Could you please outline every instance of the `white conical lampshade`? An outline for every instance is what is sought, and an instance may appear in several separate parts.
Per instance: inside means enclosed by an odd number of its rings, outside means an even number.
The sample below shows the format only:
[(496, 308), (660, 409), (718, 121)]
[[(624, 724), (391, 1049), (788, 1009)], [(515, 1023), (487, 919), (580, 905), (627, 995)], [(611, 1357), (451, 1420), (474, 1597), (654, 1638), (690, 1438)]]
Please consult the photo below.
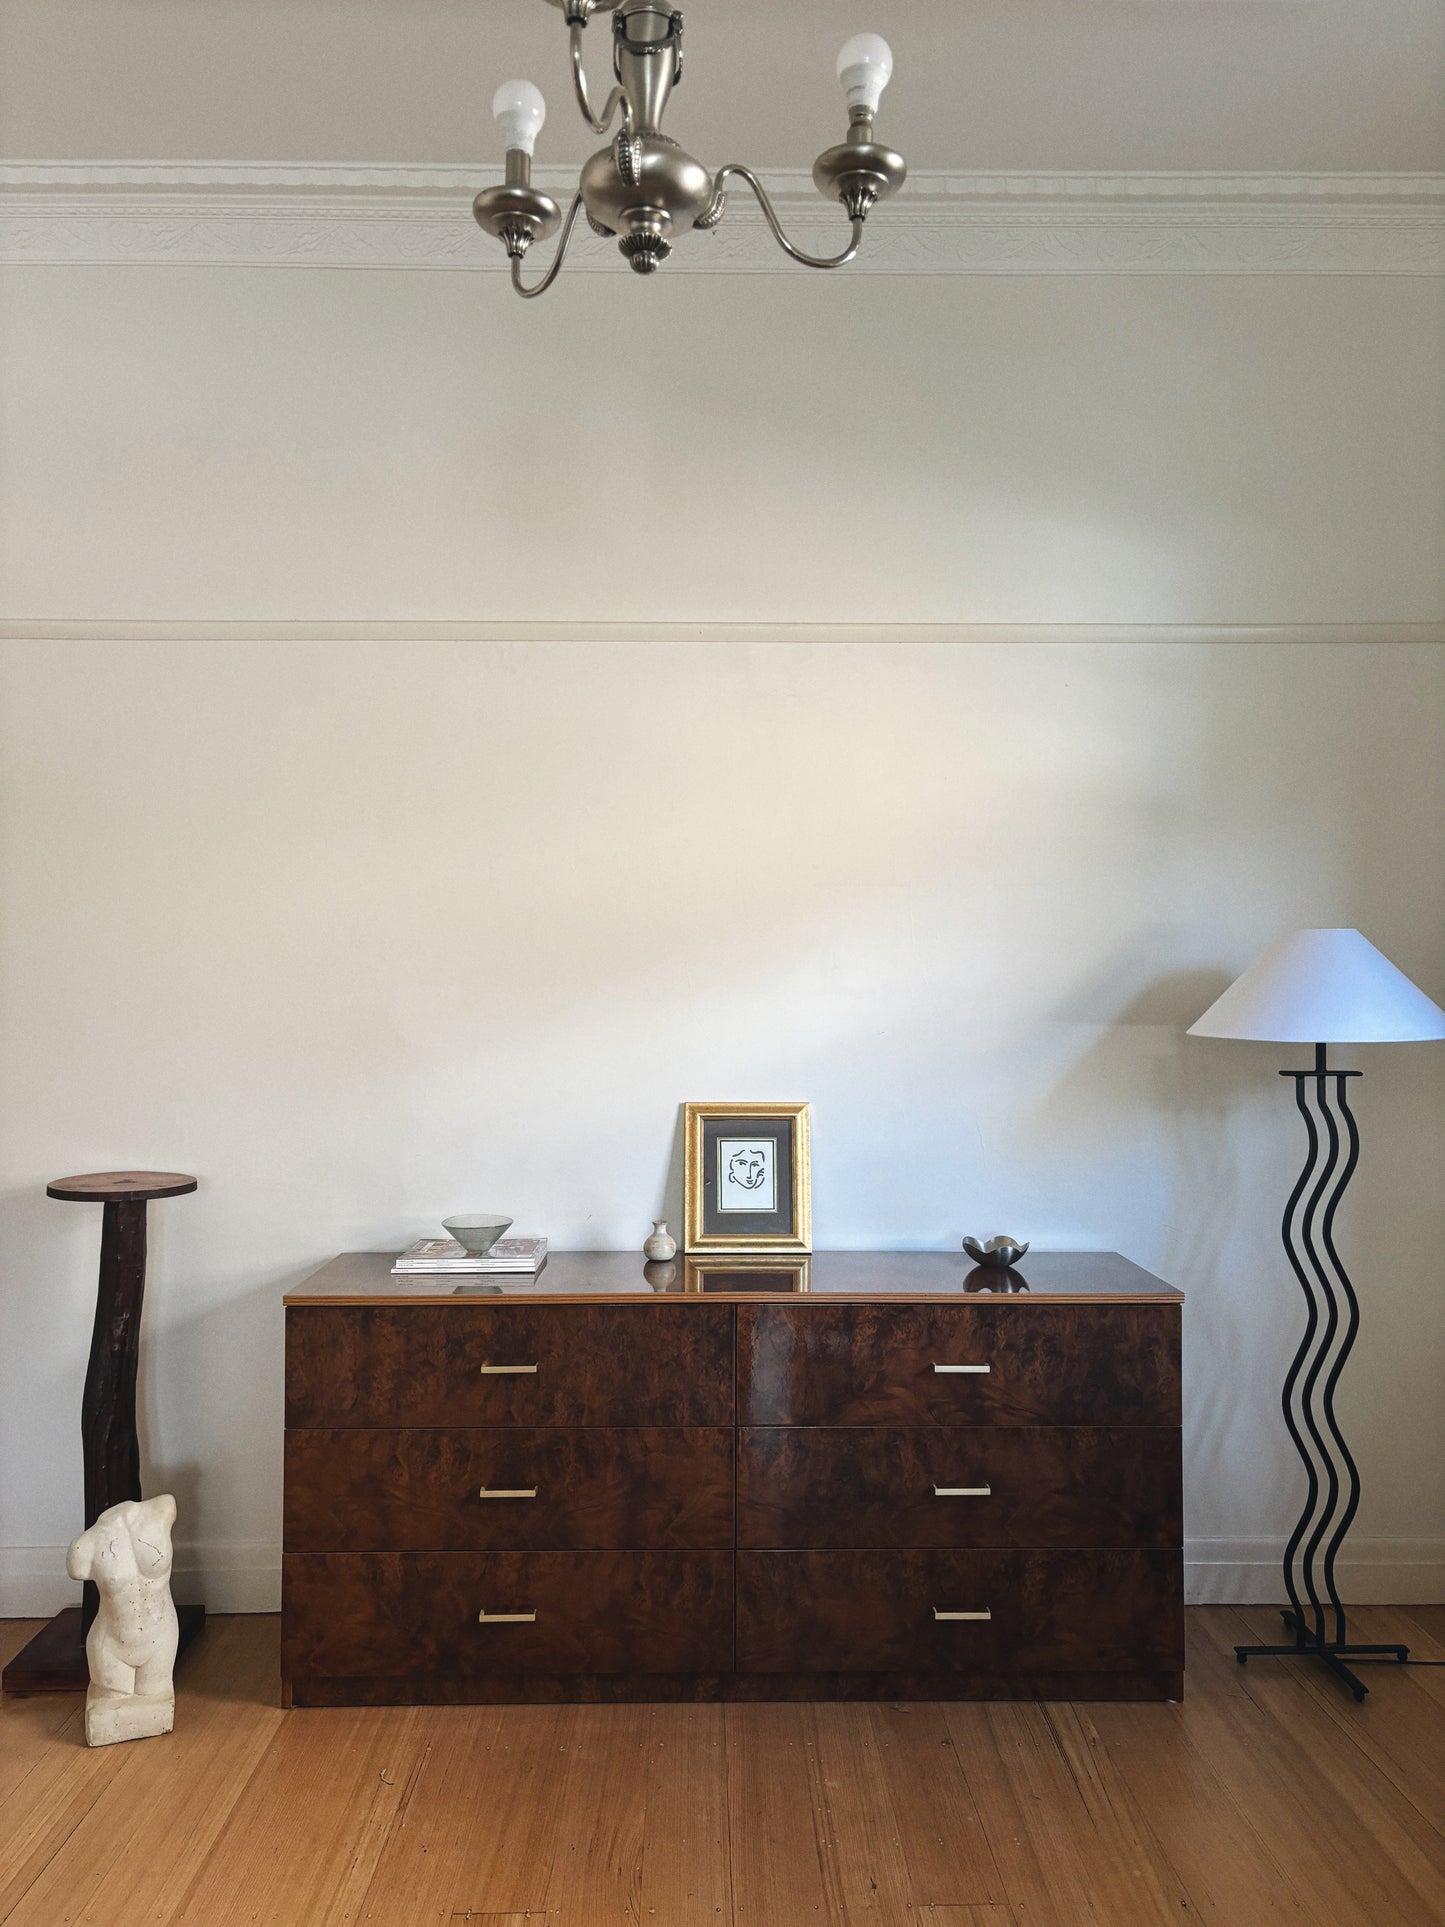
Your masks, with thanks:
[(1296, 932), (1279, 940), (1251, 965), (1189, 1029), (1189, 1035), (1293, 1043), (1361, 1043), (1445, 1039), (1445, 1013), (1356, 929), (1311, 929)]

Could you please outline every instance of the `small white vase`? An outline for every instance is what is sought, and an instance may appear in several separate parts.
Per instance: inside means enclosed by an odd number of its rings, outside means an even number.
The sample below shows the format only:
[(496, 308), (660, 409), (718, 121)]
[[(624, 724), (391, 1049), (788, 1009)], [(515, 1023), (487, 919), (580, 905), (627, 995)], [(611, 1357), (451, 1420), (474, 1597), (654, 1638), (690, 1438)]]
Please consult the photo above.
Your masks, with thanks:
[(665, 1262), (674, 1258), (677, 1250), (676, 1241), (668, 1234), (666, 1220), (658, 1220), (653, 1222), (653, 1232), (644, 1243), (643, 1250), (647, 1260), (654, 1262)]

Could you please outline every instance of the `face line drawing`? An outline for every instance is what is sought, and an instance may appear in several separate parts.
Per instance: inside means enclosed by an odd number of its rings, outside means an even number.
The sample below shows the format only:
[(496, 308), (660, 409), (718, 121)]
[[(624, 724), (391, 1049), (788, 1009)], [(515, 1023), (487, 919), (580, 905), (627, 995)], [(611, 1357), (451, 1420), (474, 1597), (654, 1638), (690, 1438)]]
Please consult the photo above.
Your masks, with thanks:
[(734, 1153), (729, 1162), (728, 1173), (730, 1181), (739, 1188), (751, 1191), (761, 1188), (767, 1175), (767, 1162), (765, 1154), (761, 1149), (752, 1148)]

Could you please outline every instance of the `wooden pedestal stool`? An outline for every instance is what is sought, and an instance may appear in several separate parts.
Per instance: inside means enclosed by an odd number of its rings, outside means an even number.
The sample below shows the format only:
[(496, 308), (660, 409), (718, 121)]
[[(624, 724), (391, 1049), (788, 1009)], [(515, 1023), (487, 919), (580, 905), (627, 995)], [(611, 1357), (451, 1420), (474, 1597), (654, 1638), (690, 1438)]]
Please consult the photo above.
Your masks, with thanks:
[[(81, 1412), (86, 1528), (109, 1506), (141, 1498), (136, 1393), (142, 1303), (145, 1279), (147, 1202), (182, 1195), (197, 1190), (197, 1178), (179, 1173), (131, 1171), (69, 1176), (46, 1187), (51, 1198), (104, 1204), (97, 1305)], [(83, 1643), (100, 1603), (94, 1585), (85, 1584), (82, 1605), (63, 1610), (35, 1635), (3, 1671), (3, 1690), (15, 1694), (85, 1690), (90, 1676)], [(204, 1625), (204, 1606), (177, 1606), (182, 1652)]]

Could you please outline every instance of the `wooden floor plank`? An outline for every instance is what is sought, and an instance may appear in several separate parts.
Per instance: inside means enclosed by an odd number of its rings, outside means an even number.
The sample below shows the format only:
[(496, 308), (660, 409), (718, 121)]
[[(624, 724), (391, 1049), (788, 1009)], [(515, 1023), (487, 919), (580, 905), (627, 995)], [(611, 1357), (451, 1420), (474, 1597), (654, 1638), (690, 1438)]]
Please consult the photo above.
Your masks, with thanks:
[(1004, 1889), (941, 1707), (919, 1703), (862, 1707), (831, 1705), (819, 1709), (818, 1729), (825, 1788), (830, 1802), (839, 1884), (850, 1899), (850, 1919), (891, 1921), (932, 1903), (965, 1906), (1003, 1903)]
[(37, 1766), (52, 1759), (57, 1749), (81, 1731), (84, 1697), (77, 1694), (43, 1695), (0, 1698), (0, 1846), (14, 1817), (7, 1819), (7, 1807), (24, 1780)]
[(533, 1912), (500, 1914), (490, 1913), (483, 1914), (466, 1911), (451, 1915), (447, 1927), (548, 1927), (548, 1923), (552, 1923), (552, 1927), (561, 1927), (560, 1916)]
[[(797, 1708), (734, 1707), (728, 1715), (729, 1777), (734, 1790), (733, 1821), (737, 1919), (780, 1919), (783, 1894), (792, 1909), (865, 1927), (916, 1921), (924, 1906), (1002, 1903), (1003, 1887), (940, 1706), (882, 1704), (874, 1706), (823, 1705)], [(800, 1856), (798, 1840), (810, 1843)]]
[[(1416, 1606), (1407, 1609), (1391, 1611), (1388, 1619), (1389, 1633), (1381, 1637), (1395, 1636), (1403, 1639), (1410, 1649), (1411, 1660), (1425, 1663), (1408, 1665), (1404, 1670), (1422, 1694), (1445, 1707), (1445, 1608), (1424, 1608)], [(1373, 1688), (1379, 1669), (1372, 1669), (1361, 1676)], [(1362, 1622), (1376, 1628), (1384, 1621), (1365, 1614)]]
[(409, 1794), (420, 1766), (422, 1709), (317, 1709), (287, 1716), (236, 1801), (217, 1842), (166, 1927), (343, 1927), (353, 1927), (393, 1820)]
[(427, 1708), (419, 1718), (424, 1757), (413, 1788), (377, 1859), (357, 1920), (381, 1927), (400, 1921), (419, 1927), (453, 1918), (542, 1917), (545, 1906), (553, 1795), (560, 1752), (561, 1708)]
[[(826, 1851), (830, 1857), (829, 1885), (843, 1896), (842, 1920), (850, 1927), (901, 1927), (914, 1911), (912, 1873), (887, 1775), (879, 1758), (872, 1710), (829, 1704), (812, 1708), (818, 1792), (827, 1809)], [(945, 1898), (972, 1901), (976, 1896), (965, 1887), (957, 1894), (922, 1894), (921, 1899)], [(743, 1709), (734, 1731), (746, 1730), (748, 1709)], [(967, 1802), (966, 1788), (959, 1784), (960, 1799)], [(954, 1779), (951, 1759), (946, 1784)]]
[(1081, 1710), (1105, 1746), (1110, 1767), (1122, 1777), (1138, 1815), (1176, 1872), (1186, 1894), (1191, 1915), (1219, 1927), (1333, 1927), (1311, 1913), (1288, 1887), (1266, 1841), (1255, 1831), (1249, 1813), (1194, 1746), (1187, 1708), (1097, 1703)]
[(26, 1769), (0, 1808), (0, 1922), (6, 1922), (103, 1793), (125, 1772), (127, 1747), (91, 1749), (84, 1746), (83, 1700), (79, 1695), (55, 1695), (10, 1703), (35, 1712), (3, 1722), (2, 1737), (21, 1740)]
[(677, 1923), (677, 1927), (717, 1927), (718, 1922), (732, 1923), (733, 1907), (728, 1814), (728, 1778), (724, 1707), (659, 1706), (649, 1710), (640, 1903), (642, 1921)]
[[(1253, 1816), (1291, 1887), (1315, 1916), (1332, 1927), (1440, 1927), (1440, 1910), (1398, 1866), (1373, 1830), (1390, 1806), (1353, 1766), (1340, 1768), (1346, 1749), (1302, 1682), (1291, 1677), (1294, 1662), (1237, 1664), (1232, 1647), (1246, 1637), (1243, 1623), (1225, 1608), (1202, 1617), (1190, 1657), (1195, 1690), (1191, 1731), (1216, 1769)], [(1420, 1856), (1407, 1836), (1402, 1841), (1417, 1871)], [(1362, 1768), (1369, 1768), (1362, 1754), (1350, 1748)]]
[(1091, 1834), (1088, 1812), (1041, 1705), (1021, 1704), (960, 1704), (946, 1708), (944, 1716), (998, 1870), (1007, 1902), (1026, 1927), (1126, 1927), (1126, 1923), (1095, 1910), (1095, 1878), (1088, 1857)]
[(575, 1919), (592, 1927), (632, 1927), (640, 1919), (649, 1717), (653, 1709), (643, 1706), (570, 1706), (561, 1708), (557, 1760), (553, 1778), (546, 1905), (566, 1920)]
[(57, 1921), (101, 1927), (144, 1927), (171, 1917), (285, 1716), (277, 1706), (275, 1639), (262, 1620), (235, 1619), (213, 1624), (189, 1657), (178, 1698), (175, 1733), (154, 1742), (112, 1748), (118, 1767), (64, 1843), (7, 1917), (9, 1927), (53, 1927)]
[[(1414, 1605), (1398, 1609), (1404, 1617), (1409, 1619), (1441, 1649), (1445, 1649), (1445, 1603), (1428, 1605)], [(1435, 1652), (1435, 1657), (1445, 1658), (1445, 1650)]]
[(1167, 1852), (1108, 1753), (1087, 1708), (1058, 1703), (1045, 1711), (1080, 1794), (1093, 1832), (1086, 1851), (1093, 1870), (1094, 1908), (1113, 1918), (1176, 1919), (1190, 1911), (1188, 1897)]
[(822, 1781), (816, 1738), (816, 1706), (762, 1705), (726, 1709), (734, 1917), (738, 1927), (800, 1927), (846, 1921), (845, 1898), (837, 1886), (837, 1858), (831, 1836), (831, 1810)]
[(973, 1907), (936, 1906), (924, 1908), (917, 1917), (918, 1927), (1017, 1927), (1017, 1917), (1010, 1908), (1000, 1905)]
[[(1253, 1690), (1311, 1756), (1316, 1770), (1368, 1830), (1374, 1845), (1426, 1901), (1426, 1918), (1437, 1923), (1445, 1912), (1445, 1833), (1439, 1803), (1425, 1791), (1441, 1770), (1438, 1722), (1426, 1720), (1419, 1729), (1430, 1755), (1413, 1765), (1393, 1757), (1385, 1730), (1390, 1714), (1407, 1726), (1420, 1674), (1395, 1663), (1367, 1669), (1371, 1696), (1362, 1706), (1321, 1667), (1290, 1662), (1272, 1668), (1265, 1662), (1256, 1666)], [(1212, 1637), (1224, 1644), (1253, 1639), (1259, 1615), (1249, 1609), (1237, 1609), (1213, 1624)]]
[[(1289, 1663), (1294, 1675), (1310, 1693), (1320, 1713), (1333, 1723), (1343, 1740), (1363, 1751), (1429, 1827), (1445, 1832), (1445, 1715), (1425, 1683), (1432, 1677), (1426, 1669), (1395, 1664), (1359, 1666), (1358, 1674), (1370, 1689), (1370, 1699), (1362, 1709), (1334, 1676), (1317, 1662)], [(1400, 1616), (1392, 1610), (1360, 1609), (1350, 1615), (1350, 1635), (1364, 1643), (1382, 1643), (1393, 1637), (1409, 1641)], [(1261, 1642), (1272, 1635), (1267, 1614), (1259, 1608), (1240, 1611), (1245, 1638)]]

